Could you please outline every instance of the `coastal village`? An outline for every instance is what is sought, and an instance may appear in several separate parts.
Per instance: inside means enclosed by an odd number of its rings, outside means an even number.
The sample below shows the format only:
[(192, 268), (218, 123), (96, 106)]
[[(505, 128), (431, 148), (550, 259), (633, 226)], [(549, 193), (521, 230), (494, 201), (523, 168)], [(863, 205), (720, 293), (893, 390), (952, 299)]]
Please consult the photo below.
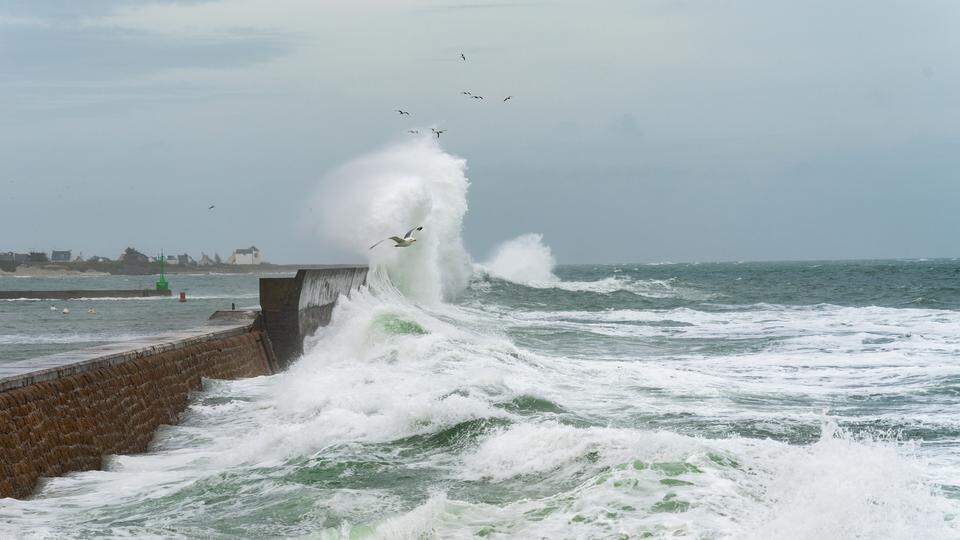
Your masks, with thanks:
[(86, 257), (81, 253), (74, 254), (71, 250), (64, 250), (17, 252), (12, 251), (0, 252), (0, 272), (12, 273), (19, 272), (35, 273), (72, 271), (81, 272), (94, 272), (129, 275), (140, 275), (157, 273), (162, 265), (167, 272), (196, 271), (201, 270), (232, 272), (249, 270), (262, 266), (274, 266), (264, 261), (262, 250), (254, 246), (236, 249), (224, 260), (215, 252), (212, 257), (205, 253), (201, 253), (198, 259), (186, 253), (169, 255), (159, 254), (153, 256), (145, 254), (133, 247), (127, 247), (114, 259), (98, 255)]

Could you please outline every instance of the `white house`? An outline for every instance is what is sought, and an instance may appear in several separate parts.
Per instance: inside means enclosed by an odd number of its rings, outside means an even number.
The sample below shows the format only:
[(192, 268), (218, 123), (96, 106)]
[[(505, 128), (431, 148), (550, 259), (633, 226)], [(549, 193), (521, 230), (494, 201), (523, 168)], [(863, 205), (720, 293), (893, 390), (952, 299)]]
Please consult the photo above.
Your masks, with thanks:
[(228, 258), (227, 263), (237, 265), (258, 265), (262, 263), (262, 254), (260, 250), (254, 246), (249, 247), (251, 248), (240, 249), (236, 249), (232, 255)]

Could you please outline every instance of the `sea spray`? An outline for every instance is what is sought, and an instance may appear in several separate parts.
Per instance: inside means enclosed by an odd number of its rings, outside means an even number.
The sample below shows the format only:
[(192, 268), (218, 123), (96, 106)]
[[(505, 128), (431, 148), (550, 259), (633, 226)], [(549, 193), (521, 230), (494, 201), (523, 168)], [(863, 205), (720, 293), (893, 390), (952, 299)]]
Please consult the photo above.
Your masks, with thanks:
[[(324, 178), (314, 204), (320, 209), (317, 230), (320, 236), (338, 247), (367, 258), (373, 268), (383, 268), (385, 276), (375, 273), (373, 278), (386, 277), (402, 294), (421, 302), (435, 303), (455, 298), (465, 287), (472, 273), (470, 260), (460, 236), (467, 205), (468, 180), (465, 160), (444, 152), (437, 141), (427, 136), (395, 144), (347, 163)], [(384, 238), (399, 235), (416, 226), (424, 226), (412, 248), (395, 248), (387, 241), (371, 250), (370, 246)]]
[(498, 246), (490, 260), (481, 265), (481, 269), (495, 277), (524, 285), (545, 286), (555, 284), (560, 281), (553, 272), (556, 262), (549, 246), (545, 245), (541, 234), (528, 233), (505, 242)]

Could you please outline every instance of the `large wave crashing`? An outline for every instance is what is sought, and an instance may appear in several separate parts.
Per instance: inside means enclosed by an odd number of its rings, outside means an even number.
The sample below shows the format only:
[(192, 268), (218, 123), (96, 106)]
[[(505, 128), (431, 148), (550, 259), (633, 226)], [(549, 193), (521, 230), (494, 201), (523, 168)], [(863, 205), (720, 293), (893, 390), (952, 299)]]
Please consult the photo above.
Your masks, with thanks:
[[(454, 298), (466, 287), (472, 273), (471, 263), (460, 236), (464, 216), (467, 210), (468, 181), (465, 160), (445, 152), (433, 138), (423, 137), (392, 145), (349, 162), (325, 177), (318, 192), (316, 206), (321, 209), (318, 226), (320, 235), (334, 245), (370, 259), (372, 284), (395, 287), (405, 295), (417, 301), (433, 303)], [(420, 224), (425, 228), (418, 234), (415, 249), (395, 249), (387, 242), (370, 251), (369, 246), (378, 240), (402, 233)]]

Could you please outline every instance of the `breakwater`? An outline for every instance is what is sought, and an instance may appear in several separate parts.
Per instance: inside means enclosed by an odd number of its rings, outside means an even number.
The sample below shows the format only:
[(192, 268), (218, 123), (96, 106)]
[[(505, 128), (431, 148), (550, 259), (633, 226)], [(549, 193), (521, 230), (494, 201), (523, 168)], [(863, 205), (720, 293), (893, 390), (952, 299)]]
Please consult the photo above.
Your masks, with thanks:
[(273, 342), (278, 361), (283, 368), (303, 353), (302, 346), (304, 338), (312, 334), (319, 327), (329, 323), (337, 297), (359, 288), (366, 283), (367, 267), (335, 265), (321, 268), (301, 269), (293, 278), (261, 278), (259, 295), (264, 325)]
[(92, 290), (6, 290), (0, 291), (0, 299), (30, 299), (53, 300), (61, 300), (87, 298), (131, 298), (148, 297), (171, 296), (171, 290), (141, 289), (104, 290), (94, 289)]
[(159, 425), (175, 423), (187, 404), (190, 392), (202, 388), (202, 378), (229, 379), (267, 375), (284, 368), (293, 359), (287, 355), (281, 362), (275, 354), (272, 338), (275, 334), (283, 351), (302, 350), (303, 332), (328, 322), (335, 300), (364, 284), (366, 267), (329, 267), (319, 270), (306, 270), (289, 279), (293, 286), (284, 289), (293, 303), (276, 305), (270, 316), (276, 320), (297, 321), (297, 332), (271, 333), (261, 312), (217, 312), (208, 325), (190, 330), (0, 365), (0, 497), (24, 497), (31, 494), (40, 478), (101, 467), (104, 456), (145, 451)]

